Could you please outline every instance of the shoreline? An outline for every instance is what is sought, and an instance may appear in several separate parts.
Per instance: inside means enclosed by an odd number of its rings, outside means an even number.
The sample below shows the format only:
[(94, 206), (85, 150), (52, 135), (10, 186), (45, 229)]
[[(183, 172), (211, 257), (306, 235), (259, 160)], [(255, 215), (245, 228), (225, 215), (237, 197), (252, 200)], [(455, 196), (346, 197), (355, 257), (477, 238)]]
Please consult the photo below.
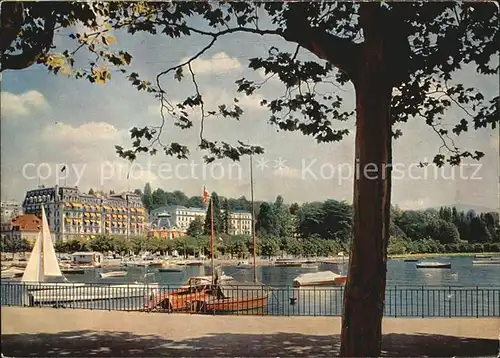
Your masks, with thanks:
[(465, 253), (424, 253), (406, 254), (388, 255), (388, 259), (395, 259), (418, 258), (422, 258), (443, 257), (466, 257), (471, 256), (473, 257), (477, 255), (483, 255), (500, 256), (500, 252), (486, 252), (474, 253), (469, 252)]

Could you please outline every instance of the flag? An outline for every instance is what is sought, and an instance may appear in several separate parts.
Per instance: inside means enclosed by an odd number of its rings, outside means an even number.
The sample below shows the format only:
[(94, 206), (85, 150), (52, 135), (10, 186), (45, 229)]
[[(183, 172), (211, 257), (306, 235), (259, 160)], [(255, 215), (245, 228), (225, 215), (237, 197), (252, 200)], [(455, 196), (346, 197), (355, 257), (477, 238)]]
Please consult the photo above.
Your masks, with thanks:
[(202, 202), (205, 203), (207, 202), (210, 197), (210, 195), (207, 189), (205, 188), (207, 187), (203, 187), (202, 198)]
[(66, 165), (65, 165), (61, 168), (60, 172), (65, 172), (66, 170)]

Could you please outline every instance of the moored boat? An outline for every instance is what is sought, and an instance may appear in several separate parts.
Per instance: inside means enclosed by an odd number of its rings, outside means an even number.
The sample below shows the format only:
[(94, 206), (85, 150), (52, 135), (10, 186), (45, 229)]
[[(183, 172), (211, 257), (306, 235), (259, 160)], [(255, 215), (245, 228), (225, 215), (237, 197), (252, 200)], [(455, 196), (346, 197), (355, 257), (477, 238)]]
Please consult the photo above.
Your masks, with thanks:
[(316, 263), (309, 263), (305, 262), (301, 264), (302, 269), (303, 268), (307, 268), (311, 269), (318, 268), (319, 265)]
[[(152, 294), (148, 302), (143, 306), (145, 311), (157, 310), (178, 311), (187, 311), (191, 310), (191, 303), (196, 300), (201, 300), (208, 293), (212, 290), (212, 276), (197, 276), (189, 279), (184, 285), (177, 289), (171, 290), (160, 290)], [(222, 274), (220, 278), (220, 282), (226, 282), (234, 279), (230, 276)]]
[(236, 268), (239, 269), (248, 269), (254, 267), (247, 261), (241, 261), (237, 263)]
[(76, 268), (62, 268), (61, 271), (64, 274), (85, 274), (85, 270), (84, 269)]
[(451, 267), (451, 263), (435, 262), (421, 262), (416, 264), (416, 268), (436, 268), (436, 269), (440, 268), (445, 269), (445, 268), (450, 269)]
[(477, 258), (492, 258), (492, 255), (486, 254), (478, 254), (473, 257)]
[(473, 260), (473, 264), (478, 265), (500, 265), (500, 259), (497, 259), (491, 258), (487, 260)]
[(126, 298), (144, 297), (148, 297), (155, 291), (159, 289), (159, 283), (152, 283), (148, 284), (131, 284), (109, 285), (86, 285), (82, 286), (76, 285), (72, 286), (68, 285), (46, 289), (42, 291), (34, 291), (30, 292), (30, 304), (34, 305), (41, 304), (60, 304), (76, 302), (103, 300)]
[(1, 279), (11, 279), (23, 276), (24, 270), (21, 270), (14, 267), (13, 267), (5, 270), (3, 270), (1, 272)]
[(204, 264), (204, 262), (202, 261), (195, 260), (191, 261), (188, 261), (184, 264), (187, 266), (203, 266)]
[(174, 267), (175, 266), (171, 267), (162, 267), (157, 270), (160, 272), (166, 273), (175, 272), (183, 272), (183, 269), (179, 267)]
[(277, 267), (300, 267), (302, 266), (302, 262), (300, 261), (283, 259), (279, 259), (274, 262), (274, 266)]
[(261, 285), (239, 285), (235, 282), (214, 286), (212, 290), (200, 300), (196, 300), (191, 303), (191, 310), (197, 313), (212, 313), (217, 314), (257, 310), (262, 309), (268, 305), (269, 289)]
[(293, 286), (297, 287), (308, 286), (330, 285), (334, 285), (345, 284), (347, 277), (343, 275), (337, 274), (331, 271), (321, 271), (319, 272), (302, 274), (296, 277), (293, 281)]
[(414, 259), (408, 258), (410, 259), (404, 259), (404, 262), (417, 262), (420, 260), (418, 259)]
[(128, 273), (128, 271), (112, 271), (108, 272), (100, 272), (99, 274), (101, 278), (110, 278), (125, 277)]

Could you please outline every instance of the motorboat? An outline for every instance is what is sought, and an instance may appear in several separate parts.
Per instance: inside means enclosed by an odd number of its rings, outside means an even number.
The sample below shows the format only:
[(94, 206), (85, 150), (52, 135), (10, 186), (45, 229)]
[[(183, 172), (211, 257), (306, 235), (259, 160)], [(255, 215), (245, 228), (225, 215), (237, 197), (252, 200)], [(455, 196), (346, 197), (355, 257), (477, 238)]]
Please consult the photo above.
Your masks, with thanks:
[(437, 262), (433, 262), (427, 261), (429, 262), (421, 262), (416, 264), (416, 268), (424, 268), (443, 269), (451, 269), (451, 263)]
[(113, 278), (124, 277), (129, 273), (126, 271), (111, 271), (109, 272), (100, 272), (99, 274), (102, 279), (109, 278)]
[(302, 274), (296, 277), (293, 281), (293, 286), (297, 287), (308, 286), (333, 285), (338, 285), (345, 284), (347, 277), (343, 275), (335, 273), (331, 271), (321, 271), (319, 272)]
[(236, 268), (239, 269), (248, 269), (253, 267), (253, 265), (252, 265), (247, 261), (241, 261), (237, 263)]

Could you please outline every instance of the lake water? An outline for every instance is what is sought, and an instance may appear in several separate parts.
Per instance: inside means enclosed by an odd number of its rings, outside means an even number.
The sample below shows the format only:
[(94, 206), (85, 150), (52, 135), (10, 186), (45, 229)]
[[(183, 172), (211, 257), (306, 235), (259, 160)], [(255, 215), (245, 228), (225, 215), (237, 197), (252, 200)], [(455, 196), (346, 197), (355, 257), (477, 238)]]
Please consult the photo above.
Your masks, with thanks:
[[(451, 262), (452, 269), (416, 269), (416, 262), (405, 262), (401, 260), (389, 260), (388, 265), (388, 277), (385, 310), (385, 316), (430, 317), (442, 317), (465, 316), (476, 317), (489, 316), (500, 317), (500, 265), (472, 265), (472, 257), (442, 257), (431, 261)], [(269, 297), (267, 308), (259, 314), (284, 315), (311, 315), (316, 316), (333, 315), (337, 316), (342, 314), (343, 304), (343, 287), (313, 287), (295, 288), (291, 287), (293, 279), (301, 273), (329, 270), (336, 272), (346, 273), (347, 265), (321, 265), (316, 269), (264, 266), (258, 266), (257, 275), (260, 282), (274, 288)], [(189, 266), (177, 273), (160, 273), (157, 269), (127, 268), (128, 274), (125, 278), (99, 279), (99, 270), (88, 271), (83, 275), (66, 275), (70, 281), (92, 283), (145, 283), (157, 282), (165, 286), (164, 290), (170, 290), (184, 283), (192, 276), (211, 275), (211, 269), (207, 266)], [(145, 303), (144, 298), (129, 298), (102, 301), (67, 303), (66, 307), (120, 310), (136, 309)], [(2, 285), (2, 304), (21, 305), (21, 295), (26, 295), (19, 288)], [(223, 266), (224, 273), (242, 282), (249, 282), (253, 280), (253, 269), (239, 269), (233, 266)], [(118, 270), (114, 268), (105, 271)]]
[[(481, 286), (485, 287), (500, 286), (500, 265), (472, 265), (474, 257), (443, 257), (429, 261), (451, 262), (451, 269), (416, 269), (416, 262), (405, 262), (401, 260), (388, 260), (387, 284), (389, 287), (398, 286), (449, 286), (472, 287)], [(148, 272), (146, 282), (158, 282), (163, 284), (178, 285), (182, 284), (193, 276), (211, 275), (211, 268), (207, 266), (187, 266), (180, 272), (161, 273), (156, 269), (135, 268), (120, 268), (119, 270), (125, 269), (129, 272), (125, 278), (99, 279), (99, 272), (104, 270), (94, 270), (88, 271), (83, 275), (67, 275), (68, 280), (76, 282), (100, 282), (104, 283), (111, 282), (116, 283), (139, 282), (143, 284), (145, 273)], [(305, 268), (262, 266), (257, 266), (257, 276), (259, 281), (266, 285), (275, 286), (291, 286), (294, 278), (303, 273), (329, 270), (346, 274), (348, 268), (347, 264), (331, 265), (320, 264), (318, 268)], [(239, 269), (234, 266), (222, 266), (223, 272), (239, 281), (248, 282), (253, 281), (253, 268), (245, 269)], [(110, 268), (103, 271), (116, 271), (118, 268)]]

